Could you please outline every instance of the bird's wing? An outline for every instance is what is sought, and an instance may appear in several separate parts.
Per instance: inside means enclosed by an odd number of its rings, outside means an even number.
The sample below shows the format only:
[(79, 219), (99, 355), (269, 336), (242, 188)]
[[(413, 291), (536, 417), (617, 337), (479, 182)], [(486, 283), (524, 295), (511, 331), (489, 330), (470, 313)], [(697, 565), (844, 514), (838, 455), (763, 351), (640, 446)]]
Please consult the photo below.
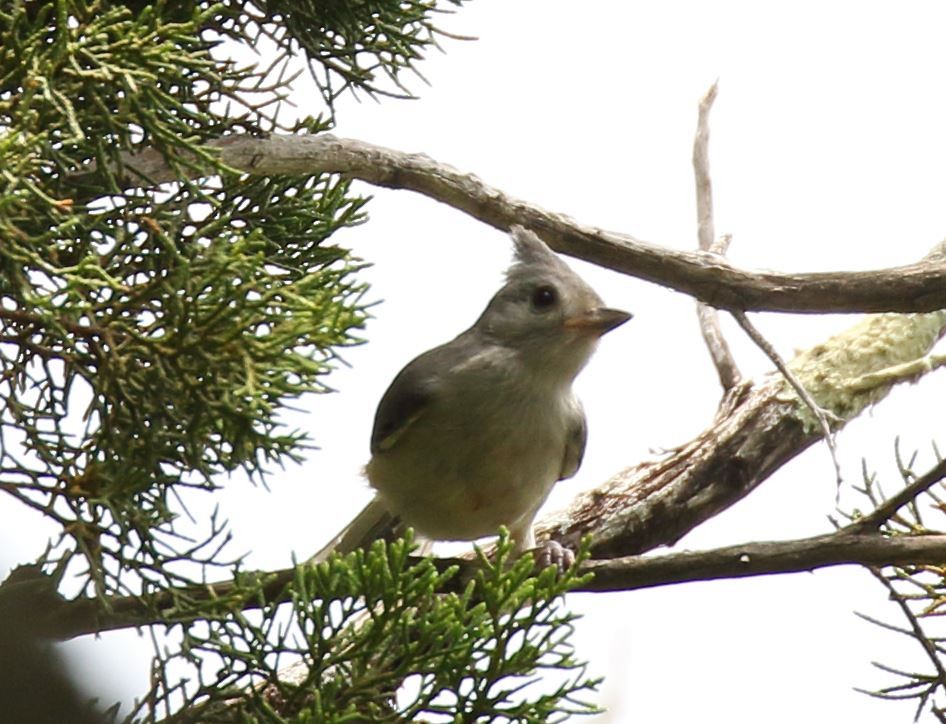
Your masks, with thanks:
[(376, 412), (371, 439), (371, 451), (372, 455), (391, 449), (398, 440), (424, 413), (432, 401), (440, 395), (454, 370), (469, 361), (482, 346), (473, 328), (446, 344), (434, 348), (420, 355), (403, 368), (394, 379), (380, 401)]
[(371, 453), (373, 454), (390, 449), (404, 433), (423, 413), (426, 407), (436, 394), (438, 385), (438, 378), (432, 371), (437, 369), (434, 357), (440, 354), (442, 348), (436, 348), (421, 355), (406, 366), (395, 378), (381, 399), (376, 412), (371, 438)]
[(587, 438), (587, 426), (585, 414), (580, 404), (576, 400), (568, 431), (559, 480), (569, 478), (576, 474), (581, 464), (584, 454)]

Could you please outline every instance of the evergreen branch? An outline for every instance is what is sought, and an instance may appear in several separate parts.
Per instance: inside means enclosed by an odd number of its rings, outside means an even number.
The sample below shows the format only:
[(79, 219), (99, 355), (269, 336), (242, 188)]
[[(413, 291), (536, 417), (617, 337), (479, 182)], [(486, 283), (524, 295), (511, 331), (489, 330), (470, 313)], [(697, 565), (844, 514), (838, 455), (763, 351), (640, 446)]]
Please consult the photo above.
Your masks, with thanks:
[[(328, 177), (238, 178), (228, 173), (205, 142), (233, 132), (259, 133), (276, 125), (263, 111), (287, 97), (288, 78), (214, 59), (206, 27), (239, 32), (240, 4), (141, 4), (62, 2), (17, 4), (0, 11), (0, 45), (10, 51), (0, 64), (0, 239), (0, 435), (9, 430), (15, 444), (0, 444), (1, 495), (27, 496), (64, 534), (46, 562), (77, 549), (85, 554), (84, 584), (112, 594), (181, 583), (174, 554), (181, 527), (169, 498), (188, 487), (215, 490), (214, 475), (239, 469), (258, 479), (276, 462), (297, 459), (307, 437), (283, 425), (279, 409), (305, 393), (327, 391), (324, 376), (333, 368), (342, 347), (355, 344), (366, 316), (365, 285), (355, 277), (362, 264), (327, 240), (336, 229), (362, 222), (364, 201), (348, 195), (349, 183)], [(157, 192), (123, 192), (112, 171), (121, 170), (121, 153), (144, 144), (158, 154), (179, 181)], [(101, 171), (76, 188), (68, 174), (93, 160)], [(39, 476), (53, 484), (35, 485)]]
[(429, 46), (438, 47), (435, 35), (460, 39), (470, 39), (444, 32), (433, 21), (435, 16), (449, 13), (449, 5), (459, 6), (463, 0), (449, 0), (446, 4), (432, 0), (374, 0), (359, 7), (345, 3), (328, 3), (323, 0), (296, 0), (292, 3), (271, 1), (261, 5), (261, 13), (245, 12), (250, 40), (263, 35), (276, 44), (281, 54), (307, 57), (311, 75), (331, 111), (337, 97), (346, 91), (361, 91), (372, 97), (415, 98), (401, 79), (402, 73), (411, 73), (423, 79), (417, 66)]
[[(38, 314), (17, 310), (0, 308), (0, 320), (23, 325), (30, 325), (40, 327), (48, 325), (49, 320)], [(96, 325), (82, 325), (61, 317), (56, 319), (55, 323), (76, 336), (92, 339), (103, 339), (108, 331)], [(10, 334), (11, 339), (7, 340), (16, 343), (20, 343)]]
[[(564, 571), (549, 568), (536, 575), (530, 559), (509, 560), (511, 541), (503, 534), (495, 561), (482, 559), (462, 593), (445, 593), (458, 568), (437, 569), (434, 560), (410, 558), (411, 540), (379, 543), (344, 557), (334, 557), (317, 566), (299, 565), (276, 602), (262, 604), (252, 617), (235, 610), (182, 626), (186, 654), (161, 656), (162, 668), (186, 662), (199, 679), (182, 688), (182, 707), (170, 721), (195, 722), (247, 720), (329, 721), (356, 720), (383, 723), (424, 720), (426, 715), (448, 715), (459, 721), (557, 721), (564, 712), (593, 713), (598, 708), (575, 698), (596, 688), (599, 680), (588, 677), (585, 665), (576, 659), (569, 639), (576, 616), (561, 604), (563, 595), (581, 581), (576, 566)], [(550, 669), (566, 677), (556, 688), (535, 674)], [(162, 701), (169, 698), (168, 682), (159, 682), (153, 691)], [(244, 601), (257, 589), (250, 576), (242, 581)], [(299, 659), (288, 669), (283, 666), (286, 655)], [(406, 678), (412, 681), (407, 692), (400, 687)]]
[[(946, 308), (946, 265), (938, 255), (913, 264), (881, 270), (826, 273), (783, 274), (737, 269), (719, 255), (665, 248), (636, 239), (629, 235), (585, 226), (566, 216), (514, 198), (474, 177), (422, 154), (410, 154), (355, 140), (323, 134), (312, 136), (274, 135), (264, 138), (233, 134), (207, 144), (219, 152), (222, 164), (241, 172), (258, 175), (336, 173), (383, 187), (415, 191), (464, 212), (504, 232), (517, 223), (535, 230), (554, 250), (690, 295), (718, 309), (806, 313), (899, 312), (923, 312)], [(130, 186), (168, 181), (177, 178), (159, 153), (148, 149), (123, 157), (123, 184)]]

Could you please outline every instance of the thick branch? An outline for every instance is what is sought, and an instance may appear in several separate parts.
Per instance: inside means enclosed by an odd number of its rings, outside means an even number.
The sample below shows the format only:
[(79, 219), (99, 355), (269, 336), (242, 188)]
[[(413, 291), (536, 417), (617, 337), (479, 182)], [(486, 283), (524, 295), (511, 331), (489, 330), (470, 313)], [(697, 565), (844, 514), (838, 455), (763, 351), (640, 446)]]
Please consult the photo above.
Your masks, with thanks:
[[(718, 255), (662, 248), (625, 235), (582, 225), (568, 217), (513, 198), (477, 178), (420, 154), (410, 154), (354, 140), (322, 134), (314, 136), (275, 135), (264, 138), (234, 135), (213, 143), (225, 165), (246, 173), (263, 175), (337, 173), (383, 187), (411, 190), (451, 206), (503, 231), (518, 223), (533, 229), (557, 251), (694, 296), (699, 300), (720, 309), (813, 313), (836, 312), (921, 312), (946, 308), (946, 266), (940, 258), (886, 270), (830, 273), (784, 274), (736, 269)], [(134, 175), (123, 179), (129, 185), (172, 181), (177, 177), (154, 150), (127, 157), (125, 171)]]
[[(659, 546), (673, 544), (693, 528), (738, 501), (761, 484), (773, 472), (823, 437), (823, 427), (781, 376), (772, 376), (759, 383), (744, 382), (728, 392), (713, 422), (700, 435), (660, 460), (644, 462), (622, 471), (605, 484), (581, 496), (562, 514), (541, 524), (539, 538), (549, 537), (572, 548), (586, 535), (592, 535), (592, 555), (597, 558), (615, 557), (644, 552)], [(875, 386), (866, 388), (850, 382), (924, 356), (944, 332), (946, 312), (923, 315), (879, 315), (867, 318), (846, 331), (797, 355), (787, 366), (815, 404), (837, 419), (836, 430), (885, 396), (896, 378), (875, 374)]]

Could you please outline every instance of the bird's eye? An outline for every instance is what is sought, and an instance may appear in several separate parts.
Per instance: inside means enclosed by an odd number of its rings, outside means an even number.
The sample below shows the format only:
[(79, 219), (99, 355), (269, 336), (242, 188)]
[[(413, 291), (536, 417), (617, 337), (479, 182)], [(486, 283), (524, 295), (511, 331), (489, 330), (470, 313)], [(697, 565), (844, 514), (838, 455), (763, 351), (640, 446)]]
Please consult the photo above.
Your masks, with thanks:
[(545, 311), (553, 307), (558, 302), (558, 295), (557, 291), (554, 287), (547, 285), (543, 285), (536, 288), (533, 292), (531, 298), (531, 304), (533, 308), (538, 311)]

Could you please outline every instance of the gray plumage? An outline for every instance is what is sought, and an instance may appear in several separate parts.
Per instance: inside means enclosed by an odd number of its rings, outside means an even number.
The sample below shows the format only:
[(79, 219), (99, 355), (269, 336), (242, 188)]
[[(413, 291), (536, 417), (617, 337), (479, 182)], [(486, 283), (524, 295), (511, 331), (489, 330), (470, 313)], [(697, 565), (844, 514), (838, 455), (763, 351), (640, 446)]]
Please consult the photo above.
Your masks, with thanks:
[(515, 258), (504, 283), (474, 325), (450, 342), (419, 355), (397, 375), (378, 405), (371, 438), (371, 457), (365, 473), (378, 494), (375, 500), (315, 558), (322, 559), (330, 550), (347, 551), (366, 544), (396, 517), (431, 539), (471, 540), (495, 534), (501, 525), (508, 527), (519, 551), (534, 547), (532, 521), (556, 481), (573, 476), (581, 464), (587, 436), (586, 417), (570, 386), (593, 352), (600, 336), (631, 318), (628, 313), (606, 308), (598, 295), (533, 233), (514, 226)]

